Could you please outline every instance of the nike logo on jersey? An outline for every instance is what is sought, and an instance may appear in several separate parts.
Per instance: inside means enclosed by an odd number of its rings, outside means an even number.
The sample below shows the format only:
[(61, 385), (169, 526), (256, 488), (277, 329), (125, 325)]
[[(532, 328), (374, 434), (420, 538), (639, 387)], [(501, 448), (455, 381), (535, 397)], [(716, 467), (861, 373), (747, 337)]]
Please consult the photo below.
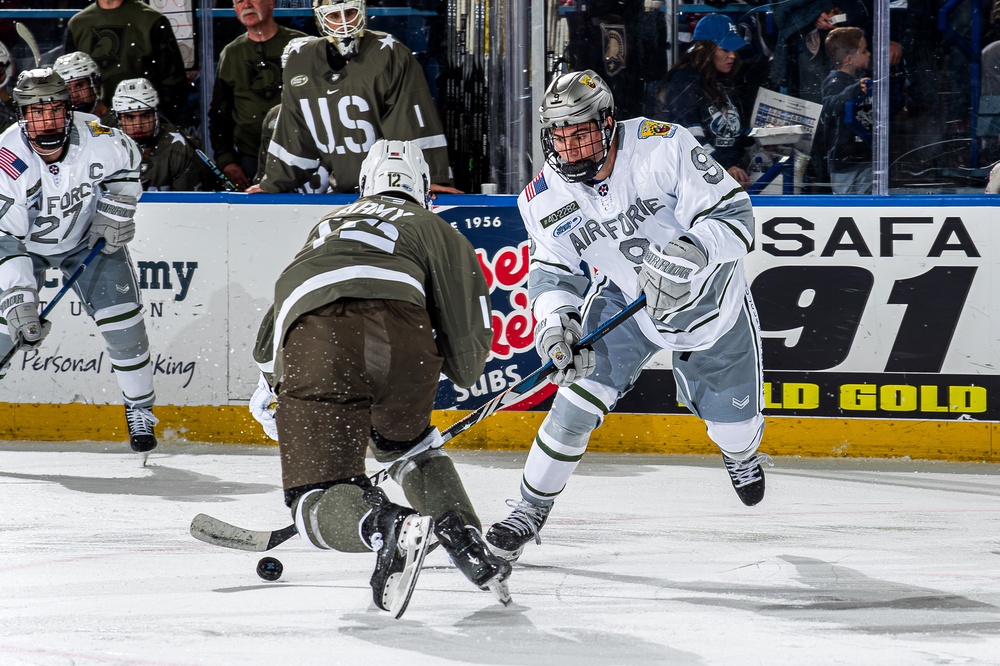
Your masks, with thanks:
[(340, 89), (331, 89), (333, 90), (328, 90), (326, 91), (326, 95), (332, 95), (336, 94), (339, 90)]

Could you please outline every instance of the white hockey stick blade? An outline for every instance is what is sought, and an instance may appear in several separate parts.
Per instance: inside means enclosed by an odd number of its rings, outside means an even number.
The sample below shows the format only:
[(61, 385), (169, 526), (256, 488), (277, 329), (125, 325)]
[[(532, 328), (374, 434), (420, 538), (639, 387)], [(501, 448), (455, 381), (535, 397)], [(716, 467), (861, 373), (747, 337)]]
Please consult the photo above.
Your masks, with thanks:
[(406, 609), (420, 573), (423, 562), (427, 553), (433, 526), (433, 519), (428, 516), (411, 515), (404, 523), (397, 543), (399, 548), (406, 548), (406, 559), (402, 571), (391, 576), (383, 592), (383, 606), (398, 619), (402, 616)]
[(41, 63), (41, 56), (39, 47), (35, 38), (28, 27), (23, 22), (16, 22), (16, 31), (29, 48), (33, 56), (36, 68), (40, 67)]
[(241, 528), (204, 514), (199, 514), (193, 518), (190, 528), (190, 532), (193, 537), (203, 542), (228, 548), (252, 552), (263, 552), (271, 549), (289, 539), (297, 533), (294, 524), (280, 530), (268, 531), (260, 531)]

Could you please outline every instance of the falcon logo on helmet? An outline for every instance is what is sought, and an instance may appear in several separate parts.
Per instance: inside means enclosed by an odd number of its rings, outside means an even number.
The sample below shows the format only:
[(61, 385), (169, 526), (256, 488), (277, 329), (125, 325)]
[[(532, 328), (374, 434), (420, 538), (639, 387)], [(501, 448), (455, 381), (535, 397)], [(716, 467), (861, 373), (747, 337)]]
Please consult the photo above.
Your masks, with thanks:
[(430, 180), (429, 169), (420, 149), (413, 142), (405, 141), (379, 139), (372, 147), (362, 164), (359, 177), (361, 197), (393, 192), (406, 195), (425, 208), (430, 209)]

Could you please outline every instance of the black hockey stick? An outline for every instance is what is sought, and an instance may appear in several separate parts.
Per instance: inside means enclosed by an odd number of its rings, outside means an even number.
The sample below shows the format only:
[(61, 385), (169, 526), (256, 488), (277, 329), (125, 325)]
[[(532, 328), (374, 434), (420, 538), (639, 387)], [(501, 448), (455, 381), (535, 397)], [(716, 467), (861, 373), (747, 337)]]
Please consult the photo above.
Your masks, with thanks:
[[(294, 524), (274, 531), (257, 531), (237, 527), (205, 514), (200, 514), (193, 519), (190, 530), (193, 537), (204, 542), (224, 547), (255, 552), (262, 552), (274, 548), (298, 533)], [(442, 432), (442, 441), (446, 442), (469, 429), (495, 412), (523, 399), (543, 385), (547, 378), (557, 370), (554, 364), (550, 359), (535, 371), (452, 425)], [(606, 320), (574, 346), (575, 350), (588, 347), (604, 337), (645, 306), (646, 299), (643, 295)], [(388, 472), (381, 471), (369, 477), (372, 483), (377, 485), (388, 478)]]
[[(79, 278), (105, 245), (105, 240), (101, 237), (85, 258), (82, 263), (71, 275), (50, 302), (45, 306), (40, 314), (40, 320), (45, 321), (46, 317), (52, 309), (62, 298)], [(16, 354), (21, 348), (23, 343), (19, 342), (0, 360), (0, 368), (3, 368)]]

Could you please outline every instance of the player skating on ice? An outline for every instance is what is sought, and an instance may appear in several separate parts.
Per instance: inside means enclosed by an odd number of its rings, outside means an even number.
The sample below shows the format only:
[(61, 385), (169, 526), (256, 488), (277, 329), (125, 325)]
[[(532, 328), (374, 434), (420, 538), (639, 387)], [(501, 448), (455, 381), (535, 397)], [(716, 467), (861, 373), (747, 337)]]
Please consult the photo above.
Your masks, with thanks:
[(126, 246), (135, 234), (134, 214), (141, 191), (138, 175), (141, 155), (135, 143), (120, 131), (101, 125), (95, 116), (69, 110), (70, 91), (61, 76), (48, 67), (21, 72), (13, 91), (19, 122), (0, 135), (0, 329), (10, 335), (0, 335), (0, 358), (20, 342), (27, 347), (40, 346), (50, 326), (39, 322), (39, 291), (47, 268), (58, 268), (65, 276), (71, 275), (101, 238), (106, 245), (72, 287), (88, 315), (94, 319), (105, 342), (125, 402), (131, 449), (144, 454), (156, 447), (152, 366), (137, 281)]
[[(671, 350), (678, 400), (705, 421), (709, 437), (718, 445), (739, 499), (749, 507), (763, 500), (765, 485), (762, 465), (773, 465), (769, 456), (758, 452), (764, 426), (760, 329), (741, 261), (753, 244), (754, 224), (750, 198), (685, 128), (646, 118), (615, 121), (613, 95), (599, 76), (590, 70), (561, 75), (547, 88), (541, 109), (542, 141), (546, 164), (517, 200), (531, 243), (528, 291), (536, 321), (535, 346), (540, 356), (562, 368), (552, 379), (561, 387), (532, 444), (523, 471), (520, 500), (508, 500), (513, 513), (489, 529), (486, 539), (496, 550), (515, 560), (529, 541), (541, 542), (538, 533), (585, 451), (592, 432), (628, 390), (655, 352)], [(647, 307), (588, 349), (572, 355), (565, 350), (603, 320), (643, 294)], [(597, 271), (592, 281), (582, 264)]]
[[(412, 142), (378, 140), (360, 168), (361, 199), (325, 215), (275, 285), (274, 302), (260, 328), (254, 356), (263, 374), (250, 410), (279, 443), (284, 493), (300, 536), (315, 548), (354, 552), (376, 551), (378, 558), (371, 582), (375, 604), (399, 617), (405, 609), (432, 531), (462, 573), (481, 589), (491, 589), (502, 602), (510, 601), (505, 587), (511, 565), (490, 551), (481, 535), (481, 524), (436, 428), (429, 424), (441, 371), (459, 386), (469, 387), (481, 376), (492, 342), (488, 288), (472, 245), (445, 221), (428, 210), (430, 177), (421, 152)], [(365, 453), (367, 448), (402, 488), (411, 508), (393, 503), (365, 474)]]

